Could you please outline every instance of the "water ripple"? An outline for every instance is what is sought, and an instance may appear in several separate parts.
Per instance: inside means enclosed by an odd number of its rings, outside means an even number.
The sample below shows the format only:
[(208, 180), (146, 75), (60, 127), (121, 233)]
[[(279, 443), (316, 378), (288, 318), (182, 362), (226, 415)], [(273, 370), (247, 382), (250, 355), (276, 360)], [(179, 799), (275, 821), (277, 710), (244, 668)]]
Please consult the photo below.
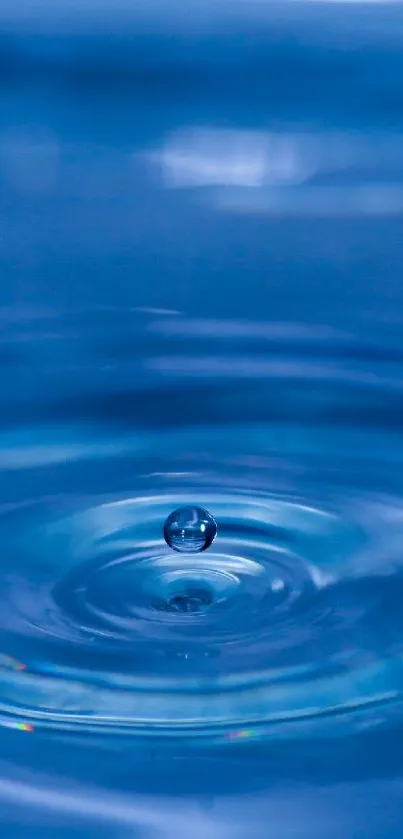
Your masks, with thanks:
[[(403, 684), (401, 603), (403, 580), (400, 550), (403, 527), (400, 471), (395, 469), (397, 427), (390, 423), (390, 409), (379, 415), (378, 389), (389, 399), (401, 390), (392, 359), (379, 360), (376, 375), (357, 354), (352, 367), (346, 356), (346, 336), (321, 332), (318, 339), (326, 349), (326, 365), (311, 340), (309, 364), (292, 355), (293, 340), (303, 341), (303, 334), (294, 328), (281, 333), (282, 344), (289, 346), (286, 366), (267, 351), (261, 366), (244, 350), (245, 329), (221, 325), (222, 340), (240, 341), (224, 391), (214, 386), (201, 414), (181, 411), (196, 387), (177, 372), (196, 372), (190, 356), (179, 355), (175, 366), (170, 356), (165, 369), (175, 380), (176, 401), (166, 404), (172, 427), (156, 422), (152, 430), (144, 419), (154, 398), (163, 404), (161, 387), (138, 394), (128, 386), (120, 409), (142, 399), (143, 420), (125, 431), (115, 410), (105, 419), (95, 396), (83, 414), (79, 399), (65, 394), (66, 415), (75, 419), (31, 426), (30, 433), (3, 431), (1, 443), (2, 481), (8, 480), (8, 503), (2, 506), (3, 556), (0, 572), (0, 626), (3, 648), (0, 658), (0, 721), (4, 726), (156, 738), (167, 737), (223, 743), (352, 732), (393, 718), (393, 710), (399, 713)], [(176, 554), (165, 545), (162, 525), (171, 511), (184, 504), (204, 506), (218, 522), (218, 537), (204, 554)], [(189, 587), (198, 592), (204, 607), (188, 613), (170, 607)], [(222, 374), (223, 357), (211, 359), (211, 370), (200, 353), (198, 369)], [(209, 341), (214, 324), (203, 323), (197, 339)], [(161, 327), (168, 350), (173, 325), (163, 319)], [(32, 495), (21, 498), (21, 487), (31, 475)], [(53, 409), (51, 392), (41, 408), (50, 419)], [(261, 324), (254, 338), (267, 341), (267, 333)], [(356, 427), (360, 403), (367, 422)], [(175, 342), (185, 326), (173, 321)], [(335, 407), (346, 406), (342, 424)], [(243, 397), (242, 370), (249, 374)], [(316, 388), (317, 380), (338, 386)]]

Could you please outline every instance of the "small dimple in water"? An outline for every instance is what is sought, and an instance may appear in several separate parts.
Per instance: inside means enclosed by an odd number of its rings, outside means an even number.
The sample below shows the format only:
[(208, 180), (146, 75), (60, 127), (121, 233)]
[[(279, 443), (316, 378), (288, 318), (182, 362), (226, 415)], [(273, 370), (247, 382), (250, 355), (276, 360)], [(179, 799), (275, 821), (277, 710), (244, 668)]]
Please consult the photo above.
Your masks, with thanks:
[(187, 591), (181, 592), (171, 597), (166, 606), (167, 610), (172, 612), (194, 614), (206, 611), (212, 602), (212, 596), (209, 591), (202, 589), (190, 589)]
[(178, 552), (195, 553), (203, 551), (210, 547), (217, 533), (217, 525), (212, 515), (206, 510), (197, 506), (184, 506), (173, 511), (167, 518), (164, 525), (164, 538), (169, 547)]

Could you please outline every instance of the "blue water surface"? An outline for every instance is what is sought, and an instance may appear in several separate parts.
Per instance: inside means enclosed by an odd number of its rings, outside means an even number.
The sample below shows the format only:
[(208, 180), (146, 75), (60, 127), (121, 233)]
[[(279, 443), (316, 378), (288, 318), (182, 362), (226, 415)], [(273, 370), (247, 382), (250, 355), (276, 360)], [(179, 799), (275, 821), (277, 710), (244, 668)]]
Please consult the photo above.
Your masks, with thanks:
[[(244, 2), (143, 4), (26, 3), (3, 4), (0, 13), (0, 320), (0, 824), (5, 839), (183, 839), (401, 839), (403, 829), (403, 282), (403, 10), (400, 3)], [(163, 525), (172, 510), (206, 509), (218, 524), (217, 536), (207, 550), (172, 550), (164, 540)]]

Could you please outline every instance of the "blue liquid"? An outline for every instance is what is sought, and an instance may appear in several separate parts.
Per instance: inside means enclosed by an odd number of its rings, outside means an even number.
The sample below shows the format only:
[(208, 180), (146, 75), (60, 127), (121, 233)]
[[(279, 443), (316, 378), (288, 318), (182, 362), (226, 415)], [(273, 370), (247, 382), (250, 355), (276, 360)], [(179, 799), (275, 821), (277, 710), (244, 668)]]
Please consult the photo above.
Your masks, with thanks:
[(183, 507), (173, 511), (168, 517), (164, 525), (164, 538), (168, 545), (175, 551), (195, 553), (203, 551), (210, 547), (216, 536), (217, 530), (216, 522), (209, 512), (197, 506)]
[[(100, 3), (84, 33), (88, 0), (38, 4), (36, 21), (4, 0), (0, 96), (0, 526), (0, 825), (6, 839), (127, 839), (268, 839), (401, 839), (403, 726), (403, 434), (403, 197), (403, 13), (400, 4), (193, 2), (189, 29), (177, 1), (130, 3)], [(206, 548), (214, 529), (209, 512), (189, 515), (201, 502), (218, 522), (220, 536)]]

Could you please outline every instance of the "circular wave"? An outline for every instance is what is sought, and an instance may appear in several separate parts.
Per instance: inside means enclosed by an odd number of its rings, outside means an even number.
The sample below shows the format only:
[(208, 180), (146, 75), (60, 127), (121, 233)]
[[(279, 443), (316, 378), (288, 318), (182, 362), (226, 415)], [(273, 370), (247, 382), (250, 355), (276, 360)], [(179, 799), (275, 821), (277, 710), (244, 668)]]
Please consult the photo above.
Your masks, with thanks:
[[(403, 686), (402, 558), (403, 514), (399, 440), (400, 384), (395, 358), (364, 362), (355, 352), (354, 368), (348, 366), (348, 345), (321, 333), (319, 354), (311, 329), (310, 361), (292, 360), (292, 340), (273, 332), (290, 358), (286, 367), (276, 365), (266, 346), (267, 363), (257, 370), (248, 354), (222, 385), (223, 367), (198, 352), (199, 368), (212, 377), (207, 389), (200, 385), (199, 412), (189, 406), (197, 391), (189, 358), (181, 355), (181, 364), (141, 361), (153, 386), (128, 386), (126, 392), (106, 391), (89, 403), (65, 393), (62, 425), (60, 393), (42, 405), (41, 424), (28, 415), (29, 429), (1, 430), (0, 477), (9, 499), (1, 508), (2, 558), (0, 565), (0, 723), (9, 726), (154, 737), (169, 736), (223, 741), (322, 735), (387, 724), (400, 709)], [(201, 554), (170, 551), (163, 538), (163, 524), (171, 512), (182, 505), (202, 506), (217, 520), (218, 534), (212, 546)], [(234, 330), (238, 340), (252, 337), (246, 328)], [(268, 342), (263, 326), (253, 339)], [(245, 382), (247, 368), (255, 374)]]
[[(342, 510), (330, 509), (280, 494), (212, 492), (199, 487), (193, 493), (132, 498), (96, 505), (62, 519), (26, 521), (20, 537), (11, 539), (1, 567), (1, 625), (13, 655), (3, 657), (0, 712), (4, 721), (21, 719), (36, 726), (150, 734), (217, 735), (221, 737), (252, 736), (256, 727), (284, 735), (284, 724), (361, 711), (397, 698), (402, 686), (400, 629), (403, 620), (396, 621), (396, 605), (402, 594), (402, 580), (389, 549), (399, 536), (399, 506), (362, 505), (355, 518), (346, 518)], [(161, 535), (161, 523), (175, 505), (194, 503), (196, 497), (213, 510), (220, 524), (219, 535), (211, 551), (201, 554), (176, 554), (166, 547)], [(390, 522), (387, 541), (381, 538), (387, 516), (395, 509), (396, 522)], [(10, 661), (18, 661), (23, 648), (30, 656), (19, 666), (10, 667)], [(183, 596), (194, 598), (191, 609), (180, 607)], [(392, 625), (389, 608), (394, 608)], [(35, 568), (34, 582), (29, 570)]]

